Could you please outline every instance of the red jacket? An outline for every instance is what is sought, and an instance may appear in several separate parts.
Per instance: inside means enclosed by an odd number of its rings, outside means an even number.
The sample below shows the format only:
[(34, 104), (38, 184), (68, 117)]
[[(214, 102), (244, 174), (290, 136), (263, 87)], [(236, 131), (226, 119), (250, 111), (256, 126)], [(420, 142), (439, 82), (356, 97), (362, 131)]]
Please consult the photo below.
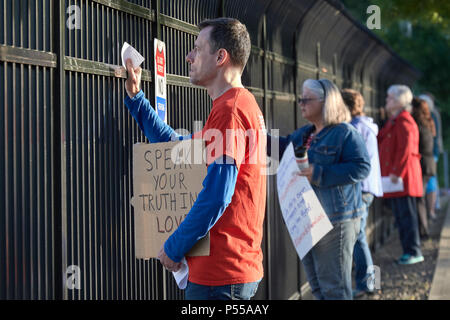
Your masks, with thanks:
[(404, 110), (399, 113), (397, 117), (393, 119), (389, 119), (378, 135), (378, 140), (380, 159), (381, 174), (383, 177), (392, 174), (403, 178), (404, 192), (387, 193), (383, 194), (385, 198), (401, 197), (406, 196), (419, 197), (423, 196), (422, 169), (421, 171), (419, 148), (419, 133), (417, 124), (410, 114), (410, 113)]

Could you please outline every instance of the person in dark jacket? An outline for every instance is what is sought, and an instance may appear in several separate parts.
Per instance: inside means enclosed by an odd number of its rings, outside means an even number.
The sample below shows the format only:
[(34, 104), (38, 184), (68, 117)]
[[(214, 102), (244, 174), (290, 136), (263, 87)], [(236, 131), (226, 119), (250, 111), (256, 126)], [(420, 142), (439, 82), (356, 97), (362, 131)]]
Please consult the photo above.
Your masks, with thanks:
[[(425, 189), (430, 178), (436, 174), (436, 163), (433, 156), (433, 140), (436, 135), (436, 128), (426, 101), (415, 97), (412, 102), (412, 115), (418, 126), (419, 130), (419, 152), (421, 156), (421, 163), (423, 183), (423, 188)], [(426, 196), (424, 191), (424, 196), (417, 198), (417, 204), (419, 223), (419, 233), (422, 238), (428, 238), (429, 234), (427, 214), (426, 203)]]

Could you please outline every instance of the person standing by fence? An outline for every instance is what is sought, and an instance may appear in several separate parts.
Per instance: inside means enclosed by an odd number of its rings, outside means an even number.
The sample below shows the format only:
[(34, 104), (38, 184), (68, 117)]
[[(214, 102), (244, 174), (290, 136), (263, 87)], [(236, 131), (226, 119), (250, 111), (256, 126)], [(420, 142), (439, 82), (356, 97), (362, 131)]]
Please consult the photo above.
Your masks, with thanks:
[[(419, 96), (419, 98), (425, 100), (429, 108), (436, 130), (436, 134), (433, 140), (433, 152), (434, 160), (437, 166), (439, 159), (440, 155), (443, 151), (442, 130), (442, 126), (441, 117), (438, 109), (434, 102), (434, 96), (430, 93), (424, 93)], [(427, 203), (428, 213), (432, 220), (436, 219), (435, 209), (440, 209), (439, 188), (439, 184), (437, 175), (437, 171), (436, 174), (430, 177), (425, 190)]]
[(370, 280), (374, 280), (375, 274), (372, 257), (369, 246), (367, 242), (365, 230), (369, 213), (369, 209), (373, 201), (374, 196), (379, 197), (383, 195), (381, 183), (381, 175), (377, 140), (378, 126), (374, 123), (372, 118), (364, 115), (364, 98), (358, 91), (350, 89), (342, 89), (342, 96), (345, 103), (349, 109), (352, 117), (351, 123), (361, 134), (365, 142), (370, 159), (371, 167), (369, 176), (361, 182), (362, 196), (366, 209), (361, 218), (361, 223), (360, 230), (355, 245), (353, 255), (355, 266), (355, 280), (356, 284), (353, 293), (354, 298), (360, 297), (366, 293), (373, 293), (374, 289)]
[[(302, 261), (312, 292), (316, 299), (339, 300), (352, 300), (351, 274), (353, 250), (360, 227), (360, 218), (365, 209), (361, 196), (361, 188), (360, 181), (368, 176), (370, 169), (370, 160), (363, 139), (354, 127), (347, 122), (351, 120), (351, 116), (342, 99), (339, 89), (330, 81), (326, 79), (315, 80), (310, 78), (303, 83), (303, 96), (299, 101), (302, 117), (308, 120), (310, 124), (303, 126), (287, 137), (269, 137), (270, 143), (279, 143), (280, 158), (291, 141), (295, 147), (303, 147), (307, 149), (308, 158), (310, 163), (309, 168), (303, 169), (300, 174), (308, 179), (324, 210), (334, 228), (322, 238), (305, 256)], [(272, 151), (269, 145), (268, 152)]]
[[(180, 261), (196, 242), (210, 232), (210, 256), (186, 257), (189, 268), (189, 276), (185, 294), (185, 299), (208, 300), (249, 299), (254, 295), (263, 276), (263, 256), (261, 248), (265, 210), (266, 188), (265, 162), (260, 160), (265, 158), (251, 155), (253, 145), (265, 151), (266, 143), (264, 120), (259, 107), (252, 94), (244, 88), (241, 82), (241, 75), (250, 54), (251, 46), (250, 37), (245, 26), (236, 19), (226, 18), (202, 21), (199, 26), (200, 32), (195, 42), (193, 50), (188, 53), (186, 60), (190, 66), (190, 80), (193, 84), (205, 87), (209, 95), (213, 100), (213, 107), (202, 131), (193, 135), (194, 139), (201, 138), (206, 140), (208, 171), (203, 183), (203, 188), (189, 213), (174, 233), (170, 236), (161, 249), (158, 257), (162, 265), (170, 271), (177, 271), (180, 267)], [(125, 104), (151, 142), (159, 142), (168, 141), (176, 135), (173, 129), (160, 120), (140, 89), (141, 69), (128, 66), (128, 76), (126, 87), (128, 95), (125, 99)], [(249, 131), (253, 134), (248, 139), (240, 140), (235, 137), (240, 133)], [(246, 161), (253, 158), (258, 161)]]
[[(421, 162), (423, 185), (424, 190), (426, 190), (427, 183), (431, 177), (436, 175), (436, 162), (434, 161), (433, 150), (433, 141), (436, 134), (436, 129), (426, 101), (415, 97), (412, 102), (412, 115), (418, 126), (419, 130), (419, 152), (421, 155)], [(417, 204), (419, 223), (419, 233), (421, 238), (429, 238), (428, 218), (426, 204), (426, 196), (425, 191), (423, 196), (417, 199)]]
[(378, 136), (381, 172), (382, 177), (389, 177), (393, 184), (399, 183), (401, 178), (403, 182), (403, 191), (388, 193), (384, 192), (384, 197), (389, 200), (397, 225), (402, 246), (403, 254), (398, 260), (398, 264), (415, 264), (424, 260), (420, 247), (421, 246), (418, 228), (418, 224), (416, 198), (423, 196), (422, 173), (420, 164), (419, 143), (419, 131), (416, 123), (410, 114), (411, 104), (413, 97), (411, 90), (406, 85), (391, 85), (387, 91), (386, 108), (389, 118), (385, 125), (381, 130)]

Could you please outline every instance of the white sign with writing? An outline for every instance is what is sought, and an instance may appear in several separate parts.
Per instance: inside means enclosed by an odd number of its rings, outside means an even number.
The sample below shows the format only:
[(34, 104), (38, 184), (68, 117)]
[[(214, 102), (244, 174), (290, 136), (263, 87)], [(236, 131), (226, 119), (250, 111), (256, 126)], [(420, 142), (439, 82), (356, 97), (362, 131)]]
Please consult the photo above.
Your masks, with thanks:
[(296, 161), (292, 142), (284, 153), (277, 171), (277, 188), (280, 206), (288, 230), (298, 255), (302, 259), (317, 242), (333, 228), (327, 216), (311, 186), (306, 178), (297, 174), (299, 171)]
[(164, 42), (154, 38), (154, 53), (155, 61), (154, 59), (155, 77), (155, 101), (156, 111), (159, 117), (167, 124), (167, 106), (166, 69), (166, 47)]

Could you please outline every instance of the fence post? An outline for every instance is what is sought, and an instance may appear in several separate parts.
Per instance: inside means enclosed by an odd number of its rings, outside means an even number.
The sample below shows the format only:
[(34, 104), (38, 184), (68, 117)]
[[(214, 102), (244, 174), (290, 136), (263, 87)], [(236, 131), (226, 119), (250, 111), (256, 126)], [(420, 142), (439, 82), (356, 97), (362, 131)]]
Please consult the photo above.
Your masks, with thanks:
[[(156, 32), (156, 38), (162, 41), (166, 41), (162, 38), (161, 21), (160, 17), (161, 11), (161, 0), (154, 0), (154, 24)], [(162, 279), (162, 297), (163, 301), (168, 299), (168, 295), (167, 280), (168, 282), (167, 273), (168, 273), (165, 269), (160, 266), (158, 267), (161, 269)], [(151, 61), (155, 60), (154, 54), (154, 50), (152, 49), (150, 53)], [(148, 40), (151, 41), (152, 45), (151, 47), (153, 48), (153, 39), (151, 38)], [(153, 63), (154, 62), (150, 63), (150, 70), (153, 65)], [(160, 279), (155, 280), (158, 282), (159, 280)], [(151, 89), (154, 90), (154, 88)]]
[(226, 17), (226, 13), (225, 4), (226, 0), (220, 0), (219, 3), (217, 16), (220, 17)]
[(320, 52), (320, 42), (317, 42), (316, 45), (316, 62), (317, 72), (317, 76), (316, 74), (317, 79), (320, 79), (321, 74), (320, 73), (320, 61), (321, 57)]
[(161, 0), (156, 0), (155, 3), (155, 15), (154, 15), (156, 27), (156, 35), (157, 39), (162, 40), (161, 37), (161, 22), (159, 16), (159, 15), (161, 12)]
[(65, 141), (62, 140), (63, 134), (66, 130), (65, 95), (65, 72), (64, 68), (65, 46), (65, 35), (66, 17), (65, 2), (54, 0), (53, 4), (55, 19), (53, 26), (55, 36), (53, 45), (57, 58), (57, 66), (55, 71), (54, 92), (54, 96), (52, 105), (53, 111), (53, 171), (54, 175), (53, 182), (53, 203), (54, 225), (53, 224), (55, 239), (54, 246), (55, 276), (55, 300), (68, 300), (68, 291), (65, 286), (63, 273), (67, 267), (67, 253), (66, 249), (67, 237), (67, 220), (66, 158)]
[[(337, 55), (335, 52), (333, 55), (333, 62), (332, 60), (333, 66), (333, 82), (338, 86), (339, 86), (338, 82), (337, 71), (338, 66), (337, 61)], [(342, 85), (341, 83), (340, 85)]]
[(295, 97), (294, 106), (294, 114), (295, 122), (294, 120), (295, 128), (299, 127), (298, 126), (298, 114), (297, 101), (299, 97), (298, 86), (299, 71), (298, 54), (297, 38), (298, 36), (298, 28), (297, 28), (294, 33), (294, 37), (293, 41), (294, 41), (293, 47), (294, 49), (294, 62), (295, 60), (294, 69), (294, 93)]

